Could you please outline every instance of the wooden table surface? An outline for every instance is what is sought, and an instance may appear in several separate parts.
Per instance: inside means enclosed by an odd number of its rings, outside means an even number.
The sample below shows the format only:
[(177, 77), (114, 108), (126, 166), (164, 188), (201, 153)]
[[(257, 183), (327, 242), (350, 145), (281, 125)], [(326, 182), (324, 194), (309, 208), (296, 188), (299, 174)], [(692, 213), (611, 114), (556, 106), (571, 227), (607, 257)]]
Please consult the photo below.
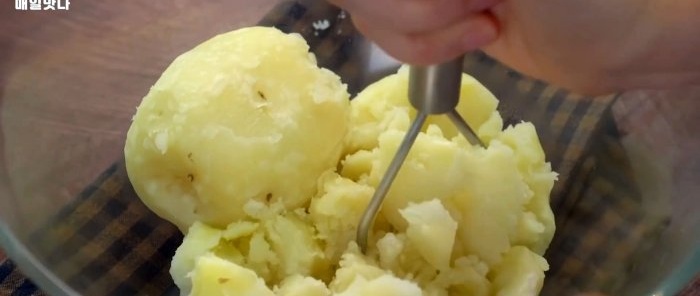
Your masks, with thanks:
[(13, 224), (27, 230), (33, 228), (71, 199), (108, 165), (121, 157), (125, 134), (136, 106), (161, 73), (178, 54), (217, 34), (256, 23), (278, 0), (210, 0), (205, 2), (189, 0), (139, 1), (72, 1), (69, 11), (14, 11), (13, 0), (0, 3), (0, 94), (2, 109), (0, 125), (4, 134), (4, 160), (12, 189), (23, 201), (0, 201), (0, 213)]
[(4, 135), (6, 165), (13, 191), (23, 200), (8, 206), (15, 208), (13, 220), (21, 224), (24, 229), (31, 229), (73, 197), (107, 166), (121, 157), (126, 130), (137, 105), (160, 74), (176, 56), (214, 35), (256, 23), (278, 0), (211, 0), (206, 2), (182, 0), (160, 1), (72, 1), (69, 11), (15, 11), (11, 1), (4, 1), (0, 6), (0, 94), (2, 98), (1, 124)]
[[(279, 0), (223, 0), (197, 1), (189, 0), (137, 1), (85, 1), (73, 0), (69, 11), (38, 12), (32, 11), (15, 11), (11, 1), (4, 1), (0, 6), (0, 124), (3, 134), (4, 160), (12, 190), (22, 201), (0, 201), (0, 212), (6, 220), (22, 229), (30, 230), (72, 198), (108, 165), (121, 157), (125, 133), (138, 103), (168, 64), (179, 54), (216, 34), (254, 23)], [(700, 92), (696, 89), (631, 94), (614, 109), (625, 130), (654, 146), (660, 154), (673, 151), (669, 161), (675, 167), (691, 166), (684, 178), (696, 180), (700, 163), (695, 152), (700, 150), (700, 102)], [(0, 260), (5, 256), (0, 251)]]

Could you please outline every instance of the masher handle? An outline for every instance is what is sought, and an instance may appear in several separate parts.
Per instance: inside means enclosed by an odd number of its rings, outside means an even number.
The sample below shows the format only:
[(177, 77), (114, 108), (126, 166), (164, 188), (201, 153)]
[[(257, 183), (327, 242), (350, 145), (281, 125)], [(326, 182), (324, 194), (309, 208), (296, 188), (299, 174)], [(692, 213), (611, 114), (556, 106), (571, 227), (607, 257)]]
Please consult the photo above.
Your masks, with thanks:
[(421, 112), (428, 114), (444, 114), (454, 110), (459, 102), (464, 56), (460, 56), (452, 60), (444, 63), (426, 66), (411, 66), (409, 72), (409, 100), (415, 109)]

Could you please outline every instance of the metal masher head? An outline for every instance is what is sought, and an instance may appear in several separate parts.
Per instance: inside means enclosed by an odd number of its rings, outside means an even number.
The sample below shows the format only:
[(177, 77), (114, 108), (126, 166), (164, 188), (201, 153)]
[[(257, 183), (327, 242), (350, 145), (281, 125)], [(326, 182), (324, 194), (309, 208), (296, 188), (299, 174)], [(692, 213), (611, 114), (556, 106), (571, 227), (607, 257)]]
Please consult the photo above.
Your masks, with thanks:
[(463, 136), (472, 144), (484, 145), (470, 127), (456, 110), (459, 100), (464, 56), (460, 56), (449, 62), (428, 66), (411, 66), (409, 70), (409, 101), (418, 112), (378, 186), (360, 221), (357, 231), (357, 241), (363, 253), (367, 250), (369, 233), (383, 201), (417, 137), (429, 115), (447, 115)]

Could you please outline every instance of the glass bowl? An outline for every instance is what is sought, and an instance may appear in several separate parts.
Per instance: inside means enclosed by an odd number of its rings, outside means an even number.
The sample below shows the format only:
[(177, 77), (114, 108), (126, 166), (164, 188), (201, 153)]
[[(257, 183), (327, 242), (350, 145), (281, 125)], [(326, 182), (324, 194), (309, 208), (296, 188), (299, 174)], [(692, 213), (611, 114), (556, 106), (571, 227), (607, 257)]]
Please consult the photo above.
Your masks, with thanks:
[[(50, 295), (178, 294), (168, 274), (169, 262), (182, 237), (173, 226), (150, 213), (137, 199), (122, 166), (124, 138), (136, 106), (169, 63), (178, 55), (217, 34), (253, 24), (273, 25), (285, 31), (303, 34), (321, 64), (339, 74), (353, 93), (380, 77), (396, 70), (399, 65), (355, 32), (346, 14), (320, 1), (238, 0), (197, 2), (178, 0), (159, 1), (83, 2), (70, 3), (69, 10), (41, 11), (17, 11), (8, 2), (0, 7), (0, 23), (4, 29), (0, 39), (0, 123), (2, 127), (0, 169), (0, 246), (20, 269)], [(508, 124), (526, 119), (536, 124), (547, 156), (561, 177), (552, 194), (552, 205), (557, 219), (557, 233), (546, 256), (551, 265), (542, 295), (674, 295), (700, 272), (700, 185), (696, 182), (700, 176), (700, 122), (700, 89), (638, 91), (601, 97), (583, 97), (523, 76), (476, 52), (467, 57), (464, 70), (484, 83), (501, 101), (499, 108)], [(331, 27), (321, 30), (312, 23), (329, 19)]]

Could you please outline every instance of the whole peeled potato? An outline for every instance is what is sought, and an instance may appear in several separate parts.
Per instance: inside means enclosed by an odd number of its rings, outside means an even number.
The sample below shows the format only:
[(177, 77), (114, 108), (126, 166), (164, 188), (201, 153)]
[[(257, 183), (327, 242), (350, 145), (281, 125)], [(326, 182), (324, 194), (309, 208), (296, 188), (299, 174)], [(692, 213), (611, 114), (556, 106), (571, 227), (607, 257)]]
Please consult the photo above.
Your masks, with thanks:
[(184, 232), (197, 220), (218, 227), (223, 227), (245, 217), (243, 205), (251, 199), (269, 203), (282, 202), (289, 210), (306, 204), (316, 191), (317, 180), (324, 171), (335, 167), (340, 158), (349, 124), (349, 95), (338, 77), (330, 71), (318, 67), (303, 38), (295, 34), (285, 34), (273, 28), (250, 27), (219, 35), (177, 58), (161, 76), (139, 106), (128, 133), (125, 148), (126, 166), (129, 177), (138, 195), (147, 206), (160, 216), (174, 223)]

